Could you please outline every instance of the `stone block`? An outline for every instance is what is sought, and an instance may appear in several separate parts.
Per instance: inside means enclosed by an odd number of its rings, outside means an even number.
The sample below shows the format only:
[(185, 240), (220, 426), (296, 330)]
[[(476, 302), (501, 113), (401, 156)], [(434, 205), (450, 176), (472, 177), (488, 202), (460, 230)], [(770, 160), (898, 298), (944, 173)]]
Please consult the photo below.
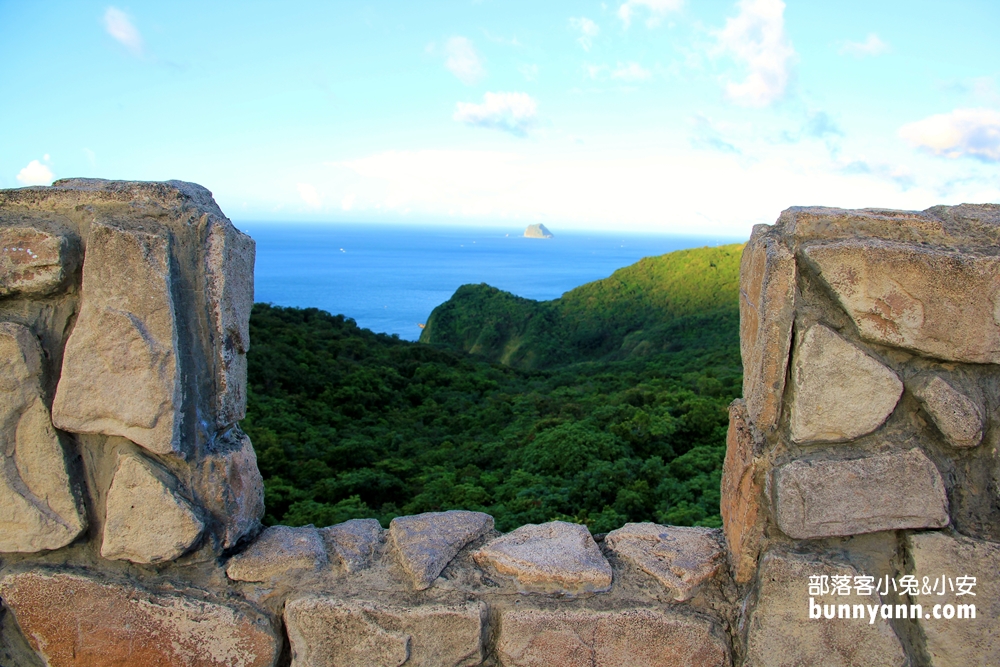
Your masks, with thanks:
[(86, 528), (85, 512), (72, 486), (63, 445), (51, 422), (49, 411), (44, 402), (41, 380), (42, 370), (42, 350), (34, 334), (27, 327), (3, 321), (0, 325), (0, 509), (0, 552), (31, 552), (61, 548), (71, 542)]
[(983, 435), (985, 410), (981, 400), (976, 400), (957, 389), (939, 376), (931, 375), (918, 378), (909, 387), (950, 445), (960, 448), (970, 448), (979, 445)]
[(402, 665), (417, 667), (454, 667), (480, 665), (484, 658), (484, 629), (487, 611), (485, 603), (477, 602), (455, 605), (436, 604), (400, 607), (358, 600), (342, 600), (328, 597), (310, 596), (286, 602), (284, 616), (293, 655), (292, 667), (396, 667)]
[(847, 240), (839, 242), (809, 246), (803, 252), (854, 322), (863, 338), (876, 343), (900, 347), (923, 355), (946, 360), (971, 363), (1000, 363), (1000, 257), (885, 241), (865, 240)]
[(61, 375), (53, 405), (54, 424), (63, 430), (125, 437), (157, 454), (177, 454), (181, 451), (179, 433), (182, 405), (182, 390), (174, 300), (169, 233), (163, 228), (157, 233), (105, 220), (91, 224), (83, 268), (83, 284), (79, 317), (66, 345)]
[(263, 582), (296, 570), (315, 570), (327, 563), (327, 556), (323, 542), (318, 532), (313, 526), (291, 527), (278, 525), (266, 528), (248, 548), (231, 559), (226, 568), (226, 575), (233, 580), (240, 581)]
[(472, 555), (478, 566), (492, 569), (502, 575), (514, 577), (519, 588), (525, 592), (572, 595), (608, 591), (612, 583), (612, 571), (586, 526), (559, 521), (540, 524), (527, 524), (490, 542)]
[(220, 437), (212, 451), (198, 463), (195, 471), (198, 477), (197, 494), (200, 503), (214, 518), (219, 528), (219, 539), (223, 549), (230, 549), (242, 538), (257, 531), (264, 512), (264, 490), (262, 477), (258, 467), (256, 455), (249, 437), (235, 426)]
[(250, 312), (253, 304), (255, 245), (253, 239), (238, 230), (227, 219), (211, 219), (208, 229), (205, 252), (205, 279), (208, 304), (212, 327), (212, 344), (215, 356), (216, 376), (215, 396), (216, 426), (222, 430), (245, 417), (247, 364), (246, 355), (250, 347), (249, 330)]
[(104, 582), (94, 577), (65, 572), (35, 570), (6, 576), (0, 583), (0, 595), (13, 613), (24, 635), (49, 667), (250, 667), (272, 667), (277, 661), (281, 641), (267, 617), (247, 607), (235, 606), (170, 594), (157, 594), (134, 585)]
[(410, 577), (415, 588), (421, 590), (428, 588), (447, 565), (466, 544), (480, 537), (494, 527), (493, 517), (480, 512), (453, 510), (445, 512), (433, 512), (395, 518), (390, 522), (389, 537), (402, 566)]
[(605, 538), (605, 544), (622, 560), (651, 575), (672, 592), (676, 601), (684, 601), (693, 597), (704, 583), (716, 575), (725, 565), (725, 552), (721, 544), (719, 531), (707, 528), (666, 526), (650, 523), (629, 523), (621, 528), (611, 532)]
[(865, 605), (865, 618), (810, 618), (810, 576), (848, 576), (852, 584), (858, 571), (849, 565), (825, 562), (808, 556), (770, 552), (762, 558), (758, 579), (757, 607), (749, 615), (745, 667), (798, 667), (808, 665), (822, 665), (826, 667), (902, 667), (909, 664), (900, 642), (887, 621), (878, 616), (869, 624), (868, 605), (874, 606), (877, 612), (881, 602), (878, 594), (842, 596), (813, 596), (813, 601), (819, 606), (848, 604), (852, 613), (855, 605)]
[(127, 560), (137, 563), (156, 563), (170, 561), (182, 555), (198, 542), (205, 525), (189, 501), (179, 494), (177, 481), (167, 470), (137, 454), (127, 453), (119, 456), (118, 464), (106, 500), (106, 516), (101, 554), (106, 559)]
[[(957, 666), (986, 667), (1000, 664), (1000, 634), (996, 631), (1000, 624), (1000, 582), (997, 577), (1000, 567), (1000, 544), (937, 532), (909, 534), (908, 547), (913, 564), (913, 573), (921, 586), (921, 595), (911, 596), (911, 603), (921, 605), (923, 617), (918, 623), (925, 637), (925, 650), (933, 667)], [(957, 595), (963, 589), (954, 582), (960, 577), (975, 577), (975, 585), (969, 588), (971, 594)], [(946, 618), (947, 604), (956, 610), (953, 619)], [(969, 608), (958, 605), (975, 605), (975, 617), (969, 618)], [(934, 605), (941, 605), (939, 612), (942, 618), (934, 618)], [(931, 594), (923, 594), (925, 582)]]
[(790, 406), (791, 439), (796, 442), (839, 441), (851, 440), (873, 431), (883, 424), (894, 409), (903, 391), (903, 384), (893, 371), (825, 326), (815, 325), (808, 328), (796, 341), (791, 370), (792, 388)]
[(327, 547), (327, 551), (338, 558), (344, 571), (348, 573), (355, 573), (368, 567), (385, 540), (385, 532), (376, 519), (353, 519), (348, 521), (321, 529), (319, 532)]
[(0, 297), (19, 295), (36, 297), (49, 295), (57, 291), (77, 267), (78, 255), (75, 246), (68, 237), (28, 226), (0, 227)]
[(913, 528), (939, 528), (949, 523), (948, 502), (942, 478), (934, 464), (917, 448), (905, 452), (875, 455), (853, 460), (825, 461), (796, 461), (778, 468), (774, 473), (774, 491), (777, 522), (782, 531), (795, 539), (807, 539)]
[(722, 475), (720, 508), (730, 563), (735, 581), (741, 584), (749, 582), (756, 572), (757, 560), (763, 538), (765, 522), (762, 507), (764, 495), (764, 466), (755, 459), (756, 443), (744, 400), (736, 399), (729, 407), (729, 428), (727, 434), (727, 446)]
[(502, 613), (496, 651), (501, 665), (505, 667), (671, 667), (722, 667), (730, 664), (729, 648), (718, 628), (711, 622), (698, 616), (650, 609), (631, 609), (622, 611), (556, 610), (507, 610)]
[(763, 432), (774, 428), (780, 415), (795, 310), (796, 266), (794, 257), (788, 248), (778, 239), (770, 227), (760, 225), (755, 227), (742, 255), (740, 273), (740, 330), (741, 352), (744, 370), (743, 393), (751, 421)]

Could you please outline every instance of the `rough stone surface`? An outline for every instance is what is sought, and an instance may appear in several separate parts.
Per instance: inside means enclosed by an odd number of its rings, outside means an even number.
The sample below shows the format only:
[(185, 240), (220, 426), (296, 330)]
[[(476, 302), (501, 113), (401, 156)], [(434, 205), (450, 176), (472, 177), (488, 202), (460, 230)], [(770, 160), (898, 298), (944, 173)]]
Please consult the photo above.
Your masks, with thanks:
[(265, 529), (247, 549), (230, 560), (226, 568), (226, 575), (233, 580), (242, 581), (263, 582), (294, 570), (313, 570), (327, 563), (327, 557), (323, 542), (317, 530), (312, 526), (297, 527), (279, 526), (272, 526)]
[(54, 425), (67, 431), (122, 436), (158, 454), (177, 454), (180, 450), (179, 433), (182, 391), (178, 362), (178, 344), (172, 287), (173, 283), (169, 236), (164, 230), (148, 231), (124, 222), (104, 221), (92, 222), (83, 267), (83, 293), (79, 316), (66, 345), (61, 375), (53, 405)]
[(792, 364), (791, 437), (796, 442), (851, 440), (877, 429), (893, 411), (903, 391), (903, 385), (894, 372), (825, 326), (815, 325), (805, 331), (796, 343)]
[(751, 419), (763, 432), (775, 427), (780, 414), (793, 324), (796, 271), (794, 256), (770, 231), (769, 227), (761, 225), (754, 228), (753, 233), (743, 252), (740, 273), (740, 330), (741, 352), (744, 370), (743, 393)]
[(200, 538), (204, 525), (189, 501), (178, 493), (176, 478), (156, 464), (137, 454), (128, 453), (120, 456), (114, 477), (107, 494), (106, 517), (101, 554), (104, 558), (127, 560), (138, 563), (155, 563), (173, 560), (189, 550)]
[(57, 291), (76, 266), (76, 256), (69, 238), (31, 227), (14, 226), (0, 228), (0, 297), (13, 295), (34, 296), (45, 296)]
[(779, 527), (789, 536), (798, 539), (851, 535), (886, 530), (943, 527), (949, 523), (948, 502), (943, 481), (936, 467), (918, 448), (906, 452), (875, 455), (859, 459), (839, 461), (797, 461), (778, 468), (774, 474), (774, 485), (776, 516)]
[(460, 605), (427, 605), (400, 607), (364, 601), (348, 601), (325, 597), (311, 596), (286, 602), (284, 617), (293, 654), (292, 667), (396, 667), (402, 665), (417, 667), (452, 667), (480, 665), (484, 658), (484, 628), (487, 609), (483, 603), (472, 602)]
[(86, 528), (86, 521), (78, 499), (72, 489), (62, 444), (51, 422), (49, 412), (44, 402), (41, 387), (42, 351), (37, 340), (30, 330), (17, 324), (2, 322), (0, 326), (0, 552), (31, 552), (61, 548), (71, 542)]
[(375, 554), (385, 540), (385, 532), (376, 519), (355, 519), (324, 528), (319, 531), (326, 544), (328, 553), (334, 553), (339, 560), (344, 571), (348, 573), (353, 573), (364, 569), (370, 565)]
[[(913, 572), (918, 582), (930, 581), (932, 594), (912, 596), (911, 603), (922, 605), (924, 615), (933, 614), (933, 605), (975, 605), (976, 619), (935, 619), (931, 616), (918, 621), (925, 638), (925, 648), (933, 667), (942, 667), (955, 665), (986, 667), (1000, 664), (1000, 635), (996, 632), (1000, 624), (1000, 582), (997, 577), (1000, 567), (1000, 544), (937, 532), (909, 534), (908, 544), (913, 563)], [(976, 595), (956, 595), (961, 589), (956, 587), (953, 593), (951, 584), (959, 577), (975, 577), (975, 586), (969, 590)], [(944, 595), (938, 595), (936, 590), (944, 590)]]
[(34, 649), (43, 656), (49, 667), (223, 667), (270, 667), (275, 664), (280, 646), (280, 640), (266, 617), (251, 610), (175, 595), (155, 594), (136, 586), (103, 582), (90, 576), (37, 570), (8, 576), (0, 582), (0, 594)]
[(701, 585), (719, 572), (726, 565), (725, 552), (720, 542), (719, 531), (707, 528), (666, 526), (650, 523), (628, 523), (621, 528), (611, 532), (605, 538), (605, 543), (621, 559), (632, 564), (655, 578), (664, 586), (672, 590), (676, 601), (685, 601), (694, 596)]
[(219, 539), (223, 549), (230, 549), (242, 538), (258, 530), (264, 511), (264, 487), (255, 452), (248, 436), (237, 428), (233, 428), (220, 437), (215, 450), (204, 458), (198, 465), (199, 482), (197, 488), (199, 500), (212, 515), (220, 528)]
[[(809, 576), (849, 576), (851, 581), (859, 572), (850, 566), (815, 560), (807, 556), (775, 553), (771, 552), (762, 557), (759, 575), (758, 603), (749, 618), (745, 667), (798, 667), (808, 665), (822, 665), (826, 667), (901, 667), (908, 663), (901, 644), (886, 620), (878, 617), (872, 625), (866, 619), (848, 618), (809, 618)], [(813, 598), (818, 605), (850, 604), (881, 605), (880, 597), (874, 593), (867, 596), (858, 595), (844, 596), (827, 595)]]
[(612, 582), (612, 571), (586, 526), (558, 521), (541, 524), (527, 524), (490, 542), (472, 555), (478, 566), (491, 568), (500, 574), (514, 577), (520, 589), (526, 592), (565, 594), (569, 595), (608, 591)]
[(389, 536), (401, 564), (410, 577), (415, 588), (421, 590), (428, 588), (447, 565), (465, 545), (483, 535), (494, 527), (493, 518), (485, 513), (453, 510), (445, 512), (433, 512), (395, 518), (390, 523)]
[(820, 276), (833, 291), (866, 340), (901, 347), (939, 359), (975, 363), (1000, 363), (1000, 257), (980, 255), (884, 241), (847, 240), (808, 247), (804, 254), (818, 269)]
[(913, 383), (911, 389), (938, 428), (952, 446), (962, 448), (974, 447), (980, 444), (983, 435), (984, 421), (984, 410), (980, 401), (974, 400), (954, 387), (939, 376), (935, 375), (929, 377), (925, 376)]
[(531, 610), (508, 610), (501, 615), (497, 654), (503, 667), (682, 667), (721, 667), (729, 664), (729, 648), (710, 621), (697, 617), (649, 609), (635, 609), (616, 612)]
[(756, 444), (744, 401), (738, 398), (729, 407), (729, 423), (726, 454), (723, 466), (720, 507), (725, 537), (734, 579), (739, 584), (750, 582), (755, 573), (765, 525), (762, 503), (764, 496), (764, 466), (755, 459)]
[(216, 419), (218, 428), (225, 428), (245, 417), (247, 364), (246, 355), (250, 347), (249, 332), (249, 319), (253, 301), (253, 276), (255, 253), (255, 241), (237, 229), (227, 220), (211, 220), (207, 237), (205, 277), (213, 335), (212, 343), (216, 359)]

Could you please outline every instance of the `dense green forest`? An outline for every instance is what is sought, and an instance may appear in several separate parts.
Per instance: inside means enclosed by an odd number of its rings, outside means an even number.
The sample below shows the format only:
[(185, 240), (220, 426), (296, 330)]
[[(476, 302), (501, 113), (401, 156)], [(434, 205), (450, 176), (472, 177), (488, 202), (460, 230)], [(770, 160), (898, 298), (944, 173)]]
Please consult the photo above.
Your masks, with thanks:
[(549, 302), (533, 302), (484, 286), (463, 286), (433, 313), (420, 344), (358, 328), (352, 320), (317, 310), (255, 305), (252, 314), (247, 418), (241, 425), (253, 440), (265, 482), (267, 523), (328, 525), (356, 517), (376, 517), (385, 525), (396, 515), (448, 509), (470, 509), (492, 513), (500, 530), (556, 519), (586, 523), (593, 532), (605, 532), (632, 521), (719, 526), (719, 485), (729, 402), (740, 393), (737, 292), (740, 245), (684, 251), (647, 259)]

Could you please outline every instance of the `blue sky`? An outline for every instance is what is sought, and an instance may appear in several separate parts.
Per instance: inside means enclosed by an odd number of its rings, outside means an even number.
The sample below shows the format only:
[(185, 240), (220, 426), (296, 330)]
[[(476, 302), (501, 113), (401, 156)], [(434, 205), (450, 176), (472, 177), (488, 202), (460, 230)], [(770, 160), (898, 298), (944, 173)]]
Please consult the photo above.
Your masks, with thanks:
[(939, 203), (1000, 201), (1000, 2), (709, 0), (362, 2), (29, 3), (0, 0), (0, 55), (4, 80), (0, 103), (0, 187), (16, 187), (76, 176), (147, 180), (180, 179), (203, 183), (233, 220), (302, 220), (480, 224), (544, 222), (553, 229), (587, 228), (742, 236), (791, 205), (871, 206), (920, 209)]

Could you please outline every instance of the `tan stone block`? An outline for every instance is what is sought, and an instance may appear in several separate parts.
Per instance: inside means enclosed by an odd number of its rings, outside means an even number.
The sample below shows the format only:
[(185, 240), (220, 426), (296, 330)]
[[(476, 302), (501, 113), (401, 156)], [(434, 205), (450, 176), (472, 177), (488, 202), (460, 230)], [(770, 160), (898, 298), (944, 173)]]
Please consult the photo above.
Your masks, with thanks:
[(853, 460), (829, 461), (796, 461), (776, 469), (774, 475), (775, 513), (779, 527), (789, 536), (798, 539), (808, 539), (912, 528), (943, 527), (949, 523), (948, 502), (942, 478), (934, 464), (917, 448), (905, 452), (875, 455)]
[(327, 547), (328, 553), (334, 553), (339, 560), (344, 571), (348, 573), (355, 573), (369, 566), (377, 552), (385, 541), (385, 532), (376, 519), (353, 519), (348, 521), (321, 529), (319, 532)]
[(740, 330), (741, 352), (744, 370), (743, 393), (751, 420), (761, 431), (768, 431), (774, 428), (779, 418), (789, 353), (795, 308), (796, 268), (794, 256), (768, 226), (760, 225), (754, 228), (753, 233), (743, 252), (740, 270)]
[(857, 326), (862, 338), (872, 342), (899, 347), (938, 359), (974, 363), (1000, 363), (1000, 257), (874, 240), (848, 240), (806, 247), (804, 253)]
[(62, 444), (44, 402), (41, 383), (42, 349), (29, 328), (3, 321), (0, 325), (0, 552), (32, 552), (59, 548), (72, 542), (86, 528), (86, 518), (80, 500), (73, 491)]
[(959, 448), (970, 448), (979, 445), (982, 439), (984, 424), (984, 407), (981, 400), (975, 400), (957, 389), (939, 376), (933, 375), (919, 378), (911, 384), (911, 390), (921, 403), (949, 444)]
[(155, 594), (136, 586), (103, 582), (91, 576), (36, 570), (7, 576), (0, 583), (0, 595), (15, 617), (25, 637), (50, 667), (262, 667), (272, 667), (276, 662), (281, 643), (269, 620), (264, 616), (247, 608), (219, 604), (176, 595)]
[(179, 430), (181, 418), (182, 387), (178, 365), (178, 343), (172, 289), (170, 241), (166, 229), (153, 233), (121, 223), (96, 221), (91, 225), (83, 269), (83, 289), (79, 317), (67, 342), (60, 379), (53, 404), (54, 425), (67, 431), (122, 436), (158, 454), (180, 453)]
[(191, 504), (178, 493), (176, 479), (158, 465), (136, 454), (128, 453), (120, 455), (116, 471), (106, 499), (106, 516), (101, 554), (105, 558), (115, 560), (127, 560), (138, 563), (158, 563), (176, 559), (196, 544), (205, 526)]
[(696, 594), (703, 583), (715, 576), (725, 566), (725, 552), (719, 541), (719, 531), (707, 528), (666, 526), (650, 523), (629, 523), (621, 528), (611, 532), (605, 538), (605, 544), (620, 558), (654, 577), (665, 587), (672, 590), (676, 601), (687, 601)]
[(198, 463), (195, 470), (198, 477), (197, 490), (198, 499), (204, 508), (210, 512), (217, 523), (222, 549), (230, 549), (243, 537), (258, 530), (264, 511), (264, 490), (262, 477), (258, 467), (256, 455), (249, 437), (235, 426), (219, 438), (213, 450)]
[(722, 667), (730, 664), (728, 644), (721, 638), (722, 633), (709, 621), (697, 616), (650, 609), (631, 609), (622, 611), (554, 610), (509, 610), (502, 613), (496, 652), (502, 666), (507, 667), (686, 667)]
[(231, 559), (226, 568), (226, 574), (231, 580), (242, 581), (263, 582), (282, 575), (293, 570), (315, 570), (327, 563), (327, 556), (323, 542), (314, 526), (292, 527), (278, 525), (266, 528), (248, 548)]
[[(928, 581), (931, 594), (912, 596), (910, 602), (921, 605), (923, 618), (917, 621), (925, 637), (925, 649), (932, 667), (986, 667), (1000, 664), (1000, 635), (996, 632), (1000, 624), (1000, 581), (996, 575), (1000, 570), (1000, 544), (937, 532), (912, 533), (908, 537), (908, 547), (913, 563), (913, 572), (923, 591), (923, 582)], [(963, 589), (954, 582), (960, 577), (974, 577), (975, 585), (968, 589), (974, 594), (956, 595)], [(955, 618), (945, 618), (946, 604), (955, 608)], [(958, 605), (975, 605), (975, 618), (969, 618), (969, 608)], [(934, 605), (941, 605), (939, 612), (943, 618), (934, 618)], [(967, 618), (957, 618), (960, 610)]]
[(756, 572), (758, 556), (763, 538), (765, 522), (762, 507), (764, 496), (764, 467), (755, 460), (756, 445), (744, 400), (736, 399), (729, 407), (729, 424), (726, 455), (723, 466), (720, 508), (730, 563), (735, 581), (742, 584), (750, 581)]
[(460, 510), (452, 510), (445, 512), (433, 512), (395, 518), (390, 522), (389, 537), (402, 566), (410, 577), (415, 588), (421, 590), (428, 588), (448, 564), (466, 544), (480, 537), (494, 527), (493, 517), (483, 513)]
[(12, 295), (45, 296), (57, 291), (67, 278), (76, 268), (78, 259), (70, 241), (67, 237), (50, 233), (30, 226), (0, 226), (0, 297)]
[[(849, 576), (851, 583), (859, 572), (849, 565), (828, 563), (806, 556), (771, 552), (762, 557), (758, 581), (757, 606), (749, 615), (745, 667), (798, 667), (808, 665), (832, 667), (902, 667), (909, 664), (900, 642), (887, 621), (878, 616), (870, 625), (866, 610), (865, 618), (809, 618), (810, 601), (809, 586), (811, 576)], [(849, 604), (853, 614), (853, 604), (878, 605), (882, 602), (877, 594), (865, 595), (813, 597), (817, 605)]]
[(371, 602), (310, 596), (286, 602), (284, 616), (293, 655), (291, 667), (384, 667), (454, 667), (480, 665), (484, 658), (484, 628), (487, 609), (484, 603), (474, 602), (458, 605), (424, 605), (401, 607)]

